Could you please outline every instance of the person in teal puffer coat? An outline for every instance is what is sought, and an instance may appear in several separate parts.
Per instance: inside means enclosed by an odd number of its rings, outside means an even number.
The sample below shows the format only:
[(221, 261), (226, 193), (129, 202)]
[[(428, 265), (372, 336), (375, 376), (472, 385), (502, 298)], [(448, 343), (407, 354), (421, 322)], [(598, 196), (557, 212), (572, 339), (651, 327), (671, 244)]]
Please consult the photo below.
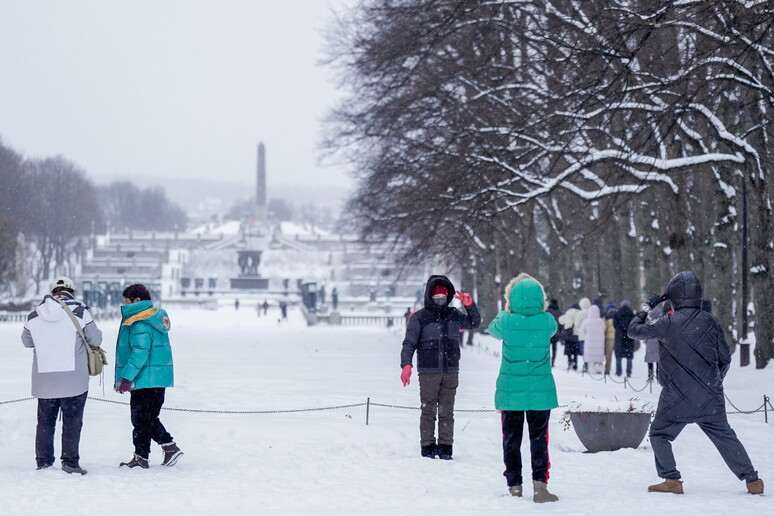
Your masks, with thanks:
[(558, 327), (555, 318), (545, 310), (546, 298), (542, 285), (532, 277), (523, 273), (510, 281), (505, 290), (505, 310), (500, 312), (487, 328), (492, 337), (503, 340), (501, 366), (496, 386), (495, 407), (501, 411), (504, 462), (506, 467), (504, 474), (510, 493), (514, 496), (522, 496), (522, 462), (520, 450), (525, 417), (527, 422), (530, 442), (532, 474), (535, 502), (551, 502), (559, 498), (547, 491), (550, 463), (548, 449), (548, 427), (551, 409), (558, 407), (556, 388), (552, 373), (550, 359), (550, 342)]
[(115, 389), (121, 393), (130, 392), (130, 406), (133, 431), (134, 457), (128, 462), (122, 462), (120, 466), (148, 468), (151, 439), (161, 445), (164, 455), (162, 466), (173, 466), (182, 453), (159, 419), (159, 414), (164, 402), (166, 388), (174, 385), (172, 352), (169, 339), (170, 321), (165, 310), (154, 307), (148, 289), (142, 284), (133, 284), (123, 291), (124, 303), (121, 307), (122, 318), (117, 341), (115, 375)]

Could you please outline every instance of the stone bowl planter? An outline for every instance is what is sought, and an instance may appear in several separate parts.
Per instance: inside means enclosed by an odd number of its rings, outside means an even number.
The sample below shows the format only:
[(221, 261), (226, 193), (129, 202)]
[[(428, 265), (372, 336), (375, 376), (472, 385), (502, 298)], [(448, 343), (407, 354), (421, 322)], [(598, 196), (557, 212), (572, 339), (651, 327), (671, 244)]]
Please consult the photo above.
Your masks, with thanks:
[(612, 451), (624, 448), (637, 448), (642, 442), (649, 428), (652, 415), (648, 412), (569, 412), (570, 422), (581, 442), (589, 452)]

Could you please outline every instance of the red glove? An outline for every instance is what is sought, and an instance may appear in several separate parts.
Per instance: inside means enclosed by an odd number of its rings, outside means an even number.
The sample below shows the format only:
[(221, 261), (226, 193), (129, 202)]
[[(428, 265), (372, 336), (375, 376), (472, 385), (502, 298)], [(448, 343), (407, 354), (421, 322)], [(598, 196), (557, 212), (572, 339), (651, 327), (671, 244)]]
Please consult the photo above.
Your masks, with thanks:
[(409, 383), (410, 385), (410, 378), (412, 371), (412, 367), (411, 365), (407, 365), (405, 366), (404, 366), (401, 373), (400, 378), (405, 388)]
[(465, 307), (468, 307), (472, 305), (474, 301), (473, 300), (472, 296), (468, 293), (464, 293), (459, 291), (456, 291), (456, 293), (455, 298), (460, 300)]
[(122, 378), (120, 384), (118, 388), (118, 392), (122, 394), (131, 391), (132, 386), (132, 382), (126, 379)]

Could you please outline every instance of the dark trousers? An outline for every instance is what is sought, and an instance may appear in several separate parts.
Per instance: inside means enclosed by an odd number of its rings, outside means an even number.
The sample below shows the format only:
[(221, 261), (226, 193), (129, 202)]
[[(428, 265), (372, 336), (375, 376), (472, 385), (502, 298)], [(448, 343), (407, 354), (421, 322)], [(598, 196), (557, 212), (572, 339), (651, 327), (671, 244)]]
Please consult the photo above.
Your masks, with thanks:
[(159, 418), (160, 411), (164, 402), (165, 388), (146, 388), (131, 391), (130, 407), (133, 430), (132, 434), (135, 453), (147, 459), (150, 452), (150, 444), (152, 440), (159, 444), (165, 444), (173, 441), (172, 437), (165, 429)]
[(80, 395), (72, 397), (48, 399), (38, 399), (36, 439), (35, 443), (36, 451), (36, 461), (38, 466), (52, 465), (55, 459), (54, 454), (54, 437), (57, 417), (61, 409), (62, 417), (62, 450), (60, 459), (62, 464), (75, 467), (79, 465), (79, 444), (82, 427), (84, 409), (88, 391)]
[(523, 433), (525, 414), (527, 422), (530, 444), (532, 479), (536, 481), (547, 482), (549, 477), (550, 462), (548, 450), (548, 427), (550, 416), (550, 410), (543, 411), (502, 411), (501, 415), (503, 439), (503, 451), (505, 467), (504, 475), (508, 486), (522, 485), (522, 460), (520, 451)]
[(626, 367), (626, 374), (629, 375), (632, 373), (633, 362), (633, 358), (623, 358), (619, 356), (616, 356), (616, 375), (620, 376), (622, 373), (622, 360), (627, 360)]
[(420, 421), (420, 434), (421, 446), (436, 444), (435, 433), (436, 415), (438, 419), (438, 444), (447, 445), (453, 445), (454, 425), (454, 404), (459, 378), (459, 372), (448, 372), (446, 373), (422, 373), (418, 374), (420, 389), (421, 412)]
[[(730, 469), (741, 480), (751, 482), (758, 479), (758, 475), (754, 468), (744, 447), (727, 421), (727, 417), (723, 414), (695, 422), (709, 438), (715, 446)], [(681, 479), (680, 473), (676, 468), (676, 464), (671, 444), (688, 423), (674, 422), (660, 419), (657, 414), (650, 427), (650, 439), (654, 454), (657, 472), (660, 478), (671, 479)]]

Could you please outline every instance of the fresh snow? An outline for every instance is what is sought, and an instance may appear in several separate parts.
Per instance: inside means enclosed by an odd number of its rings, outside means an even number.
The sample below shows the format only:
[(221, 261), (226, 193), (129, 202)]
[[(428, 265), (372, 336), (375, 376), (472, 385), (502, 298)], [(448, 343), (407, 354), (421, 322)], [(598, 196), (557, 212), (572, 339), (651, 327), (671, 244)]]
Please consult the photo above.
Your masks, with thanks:
[[(150, 470), (117, 468), (132, 455), (129, 409), (128, 396), (101, 390), (98, 379), (92, 379), (81, 444), (81, 464), (90, 472), (84, 477), (67, 475), (58, 468), (35, 471), (34, 446), (36, 404), (34, 400), (0, 404), (1, 507), (6, 515), (36, 515), (63, 511), (80, 515), (129, 514), (164, 515), (260, 514), (293, 515), (511, 515), (520, 513), (574, 515), (623, 514), (637, 516), (690, 514), (711, 515), (774, 513), (771, 497), (751, 496), (727, 468), (710, 442), (695, 425), (688, 425), (674, 445), (686, 495), (650, 494), (645, 487), (658, 481), (647, 439), (640, 448), (588, 454), (573, 432), (562, 430), (562, 408), (553, 411), (550, 432), (551, 476), (549, 488), (561, 498), (556, 504), (536, 505), (531, 500), (532, 486), (525, 485), (525, 499), (509, 497), (504, 481), (499, 413), (491, 411), (499, 361), (499, 342), (489, 337), (477, 337), (475, 346), (463, 349), (457, 404), (454, 461), (429, 460), (419, 457), (418, 410), (370, 406), (370, 424), (365, 426), (365, 406), (322, 411), (266, 414), (218, 414), (164, 410), (161, 418), (185, 454), (174, 468), (162, 468), (160, 448), (153, 444)], [(258, 319), (253, 311), (224, 308), (217, 310), (172, 310), (172, 338), (177, 386), (167, 391), (166, 407), (200, 410), (241, 411), (304, 409), (364, 403), (369, 396), (372, 403), (418, 407), (417, 375), (405, 389), (399, 382), (399, 355), (403, 333), (395, 328), (307, 327), (299, 313), (291, 311), (289, 323), (278, 324), (275, 310)], [(637, 399), (656, 402), (658, 389), (633, 392), (646, 386), (646, 368), (641, 345), (629, 387), (563, 370), (564, 357), (558, 357), (555, 375), (561, 405), (591, 396), (596, 400)], [(21, 323), (0, 323), (0, 341), (5, 346), (0, 368), (0, 403), (28, 397), (32, 352), (20, 344)], [(774, 482), (774, 421), (765, 424), (763, 413), (730, 415), (730, 421), (764, 480)], [(737, 355), (726, 382), (726, 395), (743, 411), (761, 407), (764, 395), (774, 395), (774, 369), (739, 368)], [(101, 321), (112, 373), (117, 320)], [(529, 461), (527, 438), (521, 448), (528, 465)]]

